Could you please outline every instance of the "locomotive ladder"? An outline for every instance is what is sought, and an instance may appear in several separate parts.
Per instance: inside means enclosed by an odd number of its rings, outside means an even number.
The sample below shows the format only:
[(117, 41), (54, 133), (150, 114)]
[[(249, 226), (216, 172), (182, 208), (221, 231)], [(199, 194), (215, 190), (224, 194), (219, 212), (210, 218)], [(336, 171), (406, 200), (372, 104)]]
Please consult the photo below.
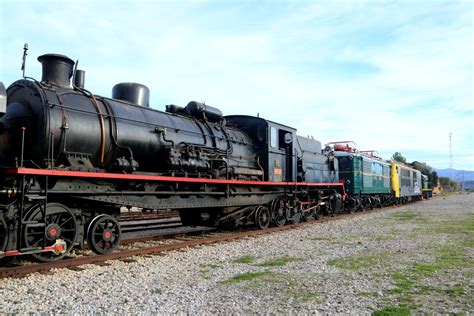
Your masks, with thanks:
[[(47, 225), (46, 221), (48, 196), (49, 178), (48, 174), (44, 177), (45, 181), (45, 186), (44, 195), (35, 194), (33, 195), (28, 195), (27, 188), (27, 181), (26, 176), (24, 173), (21, 177), (20, 184), (21, 189), (19, 211), (19, 225), (17, 235), (17, 243), (21, 251), (35, 250), (41, 248), (46, 248), (47, 236)], [(26, 242), (23, 237), (23, 233), (26, 232), (26, 227), (43, 227), (43, 236), (41, 244), (38, 245), (32, 249), (27, 247)], [(25, 220), (25, 198), (27, 197), (29, 201), (39, 201), (38, 205), (40, 206), (41, 219), (33, 221)], [(50, 137), (48, 137), (48, 168), (52, 170), (54, 155), (54, 141), (53, 143), (54, 132), (51, 132)], [(26, 127), (21, 127), (22, 135), (20, 159), (20, 168), (24, 168), (24, 153), (25, 137)], [(24, 247), (22, 247), (24, 243)]]

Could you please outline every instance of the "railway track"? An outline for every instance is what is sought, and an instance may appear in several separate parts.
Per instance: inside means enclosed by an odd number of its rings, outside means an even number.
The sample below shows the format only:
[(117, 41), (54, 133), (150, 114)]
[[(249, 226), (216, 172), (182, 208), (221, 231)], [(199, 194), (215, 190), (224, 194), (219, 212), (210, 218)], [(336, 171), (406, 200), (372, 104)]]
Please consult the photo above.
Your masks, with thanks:
[(134, 260), (129, 258), (135, 256), (153, 255), (159, 253), (193, 247), (266, 235), (307, 226), (360, 216), (366, 214), (390, 210), (399, 206), (391, 206), (381, 209), (377, 209), (349, 214), (340, 214), (334, 217), (324, 217), (317, 221), (304, 222), (280, 227), (274, 227), (263, 230), (252, 230), (247, 228), (237, 232), (219, 231), (215, 229), (202, 227), (182, 227), (183, 229), (175, 231), (171, 233), (164, 233), (152, 236), (135, 237), (124, 240), (121, 244), (119, 250), (108, 254), (98, 255), (87, 254), (73, 258), (67, 258), (59, 261), (47, 263), (31, 263), (27, 265), (0, 268), (0, 278), (13, 277), (21, 277), (36, 272), (43, 273), (53, 269), (68, 268), (76, 270), (80, 270), (79, 266), (87, 264), (107, 265), (106, 261), (113, 260)]
[(202, 227), (181, 227), (181, 230), (168, 233), (163, 232), (153, 236), (146, 236), (130, 238), (122, 241), (119, 250), (108, 254), (97, 255), (93, 254), (85, 254), (81, 256), (70, 258), (66, 258), (55, 262), (45, 263), (31, 263), (27, 265), (15, 266), (7, 266), (0, 269), (0, 278), (13, 277), (21, 277), (36, 272), (43, 273), (53, 269), (64, 268), (69, 268), (75, 270), (81, 270), (80, 265), (88, 264), (107, 265), (106, 261), (113, 260), (134, 260), (129, 258), (135, 256), (139, 256), (152, 255), (165, 252), (200, 246), (249, 238), (276, 233), (293, 229), (298, 229), (307, 226), (360, 216), (366, 214), (386, 211), (400, 206), (399, 205), (349, 214), (340, 214), (334, 217), (323, 217), (322, 219), (279, 227), (272, 227), (265, 230), (245, 229), (237, 232), (219, 231), (217, 229)]
[(178, 229), (164, 229), (157, 234), (150, 236), (135, 236), (122, 240), (117, 251), (107, 254), (98, 255), (89, 250), (87, 246), (81, 250), (77, 250), (67, 257), (55, 262), (40, 263), (36, 262), (8, 258), (2, 263), (4, 266), (0, 268), (0, 279), (8, 277), (21, 277), (36, 272), (43, 273), (58, 268), (69, 268), (78, 269), (77, 267), (84, 264), (100, 264), (104, 265), (105, 261), (112, 260), (122, 259), (138, 255), (152, 254), (157, 252), (150, 252), (148, 249), (160, 249), (161, 246), (166, 247), (158, 252), (173, 250), (165, 248), (178, 243), (184, 238), (192, 238), (195, 240), (199, 238), (210, 238), (206, 235), (217, 229), (205, 227), (181, 227)]

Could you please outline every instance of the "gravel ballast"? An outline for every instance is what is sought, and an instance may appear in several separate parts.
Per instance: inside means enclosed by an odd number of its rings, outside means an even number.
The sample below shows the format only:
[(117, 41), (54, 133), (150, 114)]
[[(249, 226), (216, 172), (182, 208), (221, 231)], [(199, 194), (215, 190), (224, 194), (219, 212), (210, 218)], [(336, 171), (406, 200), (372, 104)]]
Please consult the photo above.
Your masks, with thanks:
[(374, 213), (363, 214), (359, 217), (312, 225), (266, 236), (173, 252), (151, 257), (136, 257), (134, 262), (114, 261), (108, 266), (87, 265), (83, 271), (60, 269), (51, 274), (34, 274), (24, 278), (0, 280), (0, 313), (29, 313), (33, 312), (70, 313), (112, 312), (117, 313), (144, 312), (205, 314), (212, 313), (354, 313), (367, 313), (389, 307), (395, 307), (419, 312), (438, 313), (474, 312), (473, 302), (474, 250), (474, 194), (458, 194), (434, 199)]

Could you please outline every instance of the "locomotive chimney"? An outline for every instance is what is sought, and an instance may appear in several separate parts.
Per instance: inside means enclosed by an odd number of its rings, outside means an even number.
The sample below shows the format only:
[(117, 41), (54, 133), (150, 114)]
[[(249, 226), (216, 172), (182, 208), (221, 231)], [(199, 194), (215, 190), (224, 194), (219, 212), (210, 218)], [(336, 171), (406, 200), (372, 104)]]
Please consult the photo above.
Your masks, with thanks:
[(57, 54), (46, 54), (38, 57), (38, 61), (42, 64), (42, 82), (46, 82), (50, 83), (64, 87), (70, 87), (70, 78), (72, 77), (74, 61), (66, 56)]

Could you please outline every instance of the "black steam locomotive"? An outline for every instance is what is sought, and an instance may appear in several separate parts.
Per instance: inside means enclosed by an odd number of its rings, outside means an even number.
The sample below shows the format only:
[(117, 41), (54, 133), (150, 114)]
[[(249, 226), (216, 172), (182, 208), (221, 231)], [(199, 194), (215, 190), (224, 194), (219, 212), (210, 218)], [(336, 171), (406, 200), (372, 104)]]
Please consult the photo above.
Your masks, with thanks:
[(146, 210), (178, 209), (184, 225), (235, 226), (250, 222), (263, 229), (272, 224), (280, 226), (288, 222), (293, 223), (339, 212), (343, 205), (344, 187), (338, 181), (338, 161), (332, 154), (323, 154), (318, 141), (296, 135), (296, 129), (257, 117), (235, 115), (223, 116), (220, 110), (203, 103), (192, 101), (184, 107), (169, 104), (164, 112), (149, 108), (149, 91), (146, 86), (134, 83), (119, 83), (112, 89), (112, 98), (95, 95), (84, 88), (85, 71), (74, 69), (74, 62), (64, 55), (46, 54), (37, 58), (42, 65), (42, 80), (38, 81), (27, 77), (12, 84), (0, 94), (0, 101), (4, 100), (0, 123), (0, 257), (29, 253), (41, 261), (57, 260), (67, 254), (74, 246), (88, 244), (97, 254), (111, 251), (119, 244), (121, 232), (119, 222), (121, 207), (137, 207)]

